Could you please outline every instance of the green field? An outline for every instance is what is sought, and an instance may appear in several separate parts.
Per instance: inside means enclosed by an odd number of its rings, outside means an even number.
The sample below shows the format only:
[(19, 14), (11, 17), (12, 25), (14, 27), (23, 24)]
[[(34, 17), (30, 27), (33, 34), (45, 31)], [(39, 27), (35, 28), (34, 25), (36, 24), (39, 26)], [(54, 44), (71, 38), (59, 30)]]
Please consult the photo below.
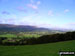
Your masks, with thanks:
[(0, 37), (2, 37), (13, 38), (13, 37), (17, 38), (17, 36), (21, 37), (22, 39), (22, 37), (29, 38), (35, 37), (36, 38), (41, 36), (42, 35), (34, 34), (17, 34), (19, 35), (13, 34), (2, 34), (4, 35), (0, 35)]
[(2, 34), (4, 35), (0, 35), (0, 37), (9, 37), (7, 38), (18, 37), (16, 35), (12, 34)]
[(59, 51), (75, 51), (75, 40), (71, 40), (73, 41), (67, 41), (54, 43), (43, 44), (35, 45), (31, 45), (17, 46), (0, 46), (0, 56), (59, 56), (58, 52), (59, 54)]

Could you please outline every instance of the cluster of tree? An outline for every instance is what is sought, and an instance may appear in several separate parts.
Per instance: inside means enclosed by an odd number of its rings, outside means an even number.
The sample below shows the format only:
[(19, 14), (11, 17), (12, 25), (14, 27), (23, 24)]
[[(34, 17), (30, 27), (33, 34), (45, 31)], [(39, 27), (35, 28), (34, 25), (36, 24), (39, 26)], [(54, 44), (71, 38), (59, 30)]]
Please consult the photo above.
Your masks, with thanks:
[(3, 45), (28, 45), (39, 44), (50, 43), (62, 41), (75, 40), (75, 32), (69, 32), (62, 34), (60, 34), (56, 33), (58, 34), (48, 35), (44, 35), (38, 38), (33, 38), (35, 37), (31, 38), (19, 38), (19, 35), (18, 38), (13, 38), (9, 39), (5, 37), (0, 37), (0, 44)]

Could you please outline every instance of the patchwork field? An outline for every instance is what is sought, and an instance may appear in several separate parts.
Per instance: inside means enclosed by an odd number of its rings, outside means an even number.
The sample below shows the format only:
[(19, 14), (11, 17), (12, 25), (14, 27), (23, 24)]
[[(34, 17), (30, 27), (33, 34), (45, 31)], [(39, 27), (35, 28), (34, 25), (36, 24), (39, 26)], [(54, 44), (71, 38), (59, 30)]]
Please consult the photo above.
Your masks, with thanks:
[(22, 39), (22, 37), (26, 38), (30, 38), (35, 37), (36, 38), (41, 36), (42, 35), (34, 34), (17, 34), (19, 35), (13, 34), (2, 34), (4, 35), (0, 35), (0, 37), (2, 37), (13, 38), (13, 37), (17, 38), (17, 36), (21, 37)]
[(59, 54), (59, 51), (75, 51), (75, 40), (71, 40), (73, 41), (67, 41), (54, 43), (43, 44), (35, 45), (31, 45), (17, 46), (0, 46), (0, 56), (59, 56), (58, 52)]

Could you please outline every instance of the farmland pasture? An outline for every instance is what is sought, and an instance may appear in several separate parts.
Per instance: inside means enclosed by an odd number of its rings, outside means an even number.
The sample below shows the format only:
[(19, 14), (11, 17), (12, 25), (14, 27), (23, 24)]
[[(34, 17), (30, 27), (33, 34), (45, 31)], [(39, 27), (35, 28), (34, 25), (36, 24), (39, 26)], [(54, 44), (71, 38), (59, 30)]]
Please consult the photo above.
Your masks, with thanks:
[(17, 36), (22, 38), (23, 37), (28, 38), (35, 37), (36, 38), (41, 36), (42, 35), (34, 34), (20, 34), (22, 35), (18, 34), (19, 35), (13, 34), (4, 34), (0, 35), (0, 37), (2, 37), (13, 38), (13, 37), (17, 38)]
[(7, 38), (18, 37), (16, 35), (12, 34), (4, 34), (0, 35), (0, 37), (9, 37)]
[(0, 46), (0, 56), (59, 56), (59, 53), (58, 55), (59, 51), (75, 51), (75, 47), (74, 43), (75, 45), (75, 40), (70, 40), (72, 41), (67, 41), (54, 43), (42, 44), (35, 45), (31, 45), (17, 46)]

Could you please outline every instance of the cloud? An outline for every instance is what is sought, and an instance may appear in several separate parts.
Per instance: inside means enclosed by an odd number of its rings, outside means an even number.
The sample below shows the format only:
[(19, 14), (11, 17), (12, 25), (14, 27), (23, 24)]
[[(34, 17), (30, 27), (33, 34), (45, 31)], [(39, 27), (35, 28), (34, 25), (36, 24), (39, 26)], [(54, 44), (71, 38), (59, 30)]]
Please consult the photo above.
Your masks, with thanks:
[(66, 23), (68, 24), (64, 24), (62, 27), (69, 30), (75, 30), (75, 23)]
[(40, 11), (38, 11), (38, 6), (33, 4), (27, 4), (27, 8), (28, 7), (34, 10), (36, 14)]
[(0, 18), (0, 23), (7, 24), (7, 23), (9, 24), (13, 23), (11, 24), (15, 24), (15, 22), (18, 22), (18, 19), (16, 15), (12, 14), (8, 16), (11, 16), (7, 18)]
[(34, 0), (30, 0), (31, 3), (27, 4), (27, 8), (28, 7), (34, 10), (36, 14), (37, 13), (38, 13), (39, 6), (37, 6), (41, 4), (41, 2), (39, 1), (34, 2)]
[(64, 12), (66, 13), (70, 11), (69, 9), (65, 9)]
[(49, 11), (48, 12), (49, 17), (50, 16), (54, 16), (53, 13), (53, 11), (51, 10)]
[(69, 23), (65, 25), (69, 26), (67, 27), (75, 27), (75, 23)]
[(36, 24), (36, 26), (41, 27), (52, 29), (57, 30), (69, 30), (67, 28), (56, 25), (46, 23), (42, 23), (40, 24)]
[(0, 18), (0, 23), (8, 24), (12, 24), (21, 25), (33, 25), (34, 21), (35, 23), (34, 17), (38, 16), (36, 15), (38, 14), (33, 14), (31, 15), (22, 17), (18, 17), (15, 15), (9, 15), (12, 17), (6, 18)]
[[(25, 16), (20, 19), (19, 17), (18, 24), (23, 25), (21, 24), (26, 25), (31, 25), (36, 26), (36, 24), (39, 24), (41, 22), (38, 23), (38, 22), (41, 17), (39, 16), (37, 15), (39, 14), (34, 14), (26, 16)], [(35, 18), (36, 16), (36, 20)], [(36, 23), (36, 21), (37, 21), (37, 22)]]
[(39, 27), (50, 28), (51, 28), (51, 24), (43, 23), (39, 23), (41, 24), (35, 24)]
[(6, 22), (6, 21), (2, 19), (1, 21), (0, 19), (0, 24), (5, 24)]
[(10, 18), (8, 19), (7, 20), (7, 21), (11, 21), (11, 22), (15, 20), (14, 18)]
[(27, 10), (23, 7), (19, 7), (16, 9), (22, 12), (25, 12), (26, 14)]
[(3, 11), (2, 14), (4, 14), (9, 15), (10, 13), (6, 11)]
[(42, 3), (39, 1), (38, 0), (36, 4), (39, 5)]
[(13, 18), (8, 18), (0, 20), (3, 21), (0, 23), (7, 24), (16, 24), (18, 20)]
[(2, 23), (1, 19), (0, 22), (1, 23)]
[(39, 8), (35, 5), (31, 4), (27, 4), (28, 7), (36, 10)]

